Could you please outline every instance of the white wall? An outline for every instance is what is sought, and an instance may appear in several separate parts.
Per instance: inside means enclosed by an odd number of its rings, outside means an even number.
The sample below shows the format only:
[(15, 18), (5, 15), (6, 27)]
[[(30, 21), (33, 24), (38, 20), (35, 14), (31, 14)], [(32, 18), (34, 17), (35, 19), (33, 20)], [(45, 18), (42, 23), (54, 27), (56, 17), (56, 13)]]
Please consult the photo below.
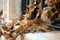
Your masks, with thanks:
[(4, 0), (3, 3), (3, 16), (6, 20), (8, 17), (8, 13), (9, 15), (8, 10), (8, 5), (7, 7), (8, 3), (8, 0)]
[(3, 9), (3, 0), (0, 0), (0, 10)]
[(9, 0), (9, 19), (13, 19), (15, 15), (15, 0)]
[[(9, 18), (11, 19), (16, 18), (20, 15), (21, 11), (20, 13), (21, 9), (21, 0), (9, 0)], [(13, 15), (13, 16), (12, 17), (12, 15)]]
[(20, 17), (21, 11), (21, 0), (15, 0), (15, 17), (16, 19), (19, 15)]
[(3, 14), (4, 18), (9, 19), (17, 18), (20, 14), (21, 12), (20, 13), (21, 9), (21, 6), (20, 8), (21, 4), (21, 0), (4, 0), (3, 5), (3, 12), (4, 16)]

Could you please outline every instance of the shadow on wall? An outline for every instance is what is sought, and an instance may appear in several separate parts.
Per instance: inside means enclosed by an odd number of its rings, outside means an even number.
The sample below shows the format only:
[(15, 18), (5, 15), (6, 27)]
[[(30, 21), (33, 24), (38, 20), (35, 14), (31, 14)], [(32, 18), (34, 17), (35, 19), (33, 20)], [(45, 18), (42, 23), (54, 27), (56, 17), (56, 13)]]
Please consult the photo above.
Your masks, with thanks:
[(26, 8), (26, 0), (21, 0), (21, 12), (23, 13)]
[(29, 4), (29, 0), (21, 0), (21, 11), (23, 14), (26, 8), (26, 4), (27, 6)]
[[(23, 15), (26, 8), (26, 5), (29, 5), (29, 1), (31, 0), (21, 0), (21, 11)], [(32, 0), (32, 3), (34, 3), (34, 0)], [(41, 0), (37, 0), (40, 2), (41, 2)]]

